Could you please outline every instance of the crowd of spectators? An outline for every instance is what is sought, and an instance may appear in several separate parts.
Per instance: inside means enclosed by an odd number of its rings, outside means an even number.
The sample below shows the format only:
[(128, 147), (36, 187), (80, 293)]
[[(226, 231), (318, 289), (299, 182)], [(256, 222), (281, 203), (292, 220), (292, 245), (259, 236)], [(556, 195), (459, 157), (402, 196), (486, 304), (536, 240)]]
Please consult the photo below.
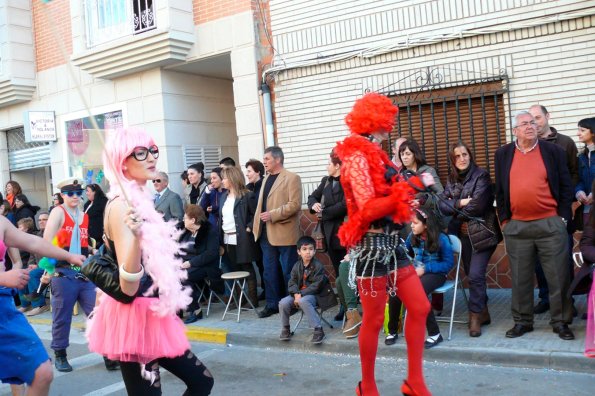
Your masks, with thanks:
[[(582, 119), (578, 124), (578, 140), (584, 145), (579, 151), (573, 140), (549, 125), (549, 115), (545, 107), (536, 105), (514, 116), (513, 131), (515, 141), (498, 148), (495, 157), (496, 180), (475, 162), (474, 154), (466, 142), (457, 142), (447, 149), (451, 173), (441, 180), (434, 167), (427, 163), (423, 149), (413, 138), (399, 137), (391, 145), (394, 180), (407, 181), (410, 177), (424, 175), (433, 179), (431, 189), (417, 192), (413, 201), (414, 217), (396, 231), (404, 244), (428, 295), (445, 282), (454, 262), (448, 234), (457, 236), (462, 241), (462, 264), (469, 284), (469, 337), (480, 337), (484, 326), (491, 322), (488, 306), (486, 271), (491, 256), (504, 235), (511, 268), (513, 327), (506, 333), (506, 337), (518, 337), (533, 330), (533, 315), (551, 311), (553, 331), (566, 340), (575, 338), (570, 326), (575, 314), (570, 286), (574, 275), (572, 260), (572, 237), (575, 231), (592, 227), (593, 182), (595, 178), (595, 118)], [(177, 222), (181, 231), (183, 267), (189, 272), (187, 282), (194, 290), (192, 303), (183, 315), (186, 324), (202, 319), (199, 297), (211, 289), (230, 299), (221, 282), (221, 273), (232, 271), (248, 271), (246, 296), (255, 308), (264, 299), (264, 308), (257, 313), (261, 319), (282, 312), (281, 340), (289, 340), (288, 316), (301, 307), (315, 329), (312, 342), (320, 343), (325, 336), (316, 312), (318, 298), (329, 278), (314, 255), (317, 249), (328, 254), (340, 305), (335, 321), (344, 321), (343, 332), (347, 338), (357, 337), (361, 320), (357, 292), (348, 285), (349, 255), (336, 236), (347, 215), (345, 197), (341, 183), (341, 161), (332, 151), (329, 156), (325, 176), (307, 198), (307, 208), (320, 224), (323, 235), (323, 248), (313, 239), (300, 238), (300, 213), (302, 206), (302, 185), (300, 176), (284, 168), (284, 152), (275, 146), (265, 149), (263, 162), (251, 158), (245, 165), (245, 175), (230, 156), (222, 159), (217, 167), (206, 171), (203, 163), (191, 164), (180, 176), (181, 196), (169, 188), (169, 174), (162, 172), (153, 182), (155, 207), (165, 220)], [(0, 200), (0, 213), (25, 232), (43, 235), (50, 211), (64, 204), (63, 194), (54, 194), (48, 213), (31, 203), (17, 182), (9, 181)], [(6, 253), (5, 268), (31, 266), (31, 283), (19, 295), (21, 311), (29, 315), (38, 314), (48, 309), (43, 298), (35, 294), (43, 271), (37, 268), (38, 257), (11, 249)], [(103, 245), (103, 217), (108, 199), (98, 184), (86, 185), (86, 201), (82, 210), (87, 214), (91, 250)], [(390, 296), (387, 345), (397, 342), (402, 305), (396, 296)], [(443, 341), (431, 311), (427, 321), (427, 349)], [(534, 275), (538, 281), (540, 301), (534, 306), (532, 296)], [(589, 250), (592, 239), (583, 238), (580, 248)], [(432, 305), (436, 313), (441, 312), (441, 301), (436, 298)]]

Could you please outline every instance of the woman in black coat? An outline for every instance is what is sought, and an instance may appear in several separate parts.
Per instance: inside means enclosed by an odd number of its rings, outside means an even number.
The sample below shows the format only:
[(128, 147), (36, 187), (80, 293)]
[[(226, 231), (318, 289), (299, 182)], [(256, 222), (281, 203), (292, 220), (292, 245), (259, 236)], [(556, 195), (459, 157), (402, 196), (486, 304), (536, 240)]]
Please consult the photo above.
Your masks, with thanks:
[(98, 184), (89, 184), (86, 188), (86, 195), (88, 200), (84, 205), (84, 210), (88, 217), (89, 221), (88, 228), (89, 237), (94, 239), (96, 243), (96, 249), (98, 249), (103, 243), (104, 223), (103, 220), (105, 208), (108, 200), (101, 188)]
[(19, 220), (26, 218), (30, 218), (34, 220), (36, 213), (41, 209), (37, 206), (32, 206), (29, 201), (25, 194), (17, 194), (14, 201), (15, 203), (14, 215), (15, 217), (15, 223), (18, 223)]
[(337, 235), (339, 227), (343, 222), (347, 212), (343, 189), (340, 182), (340, 178), (341, 160), (332, 152), (331, 152), (327, 167), (328, 176), (323, 177), (318, 188), (309, 195), (307, 203), (311, 213), (315, 213), (322, 223), (322, 227), (325, 238), (328, 253), (335, 271), (337, 279), (339, 275), (339, 265), (346, 254), (346, 250), (341, 245)]
[(251, 205), (253, 194), (245, 188), (244, 177), (239, 169), (235, 167), (228, 167), (223, 169), (222, 174), (223, 185), (225, 190), (220, 200), (219, 215), (221, 226), (221, 242), (224, 247), (226, 255), (232, 271), (247, 271), (249, 275), (247, 282), (248, 289), (247, 294), (254, 307), (258, 307), (256, 276), (252, 262), (257, 258), (257, 251), (255, 239), (251, 229), (253, 223), (254, 211)]
[[(439, 202), (440, 211), (449, 216), (453, 216), (448, 228), (450, 234), (458, 235), (462, 243), (462, 262), (466, 273), (469, 279), (469, 336), (474, 337), (481, 336), (481, 325), (488, 325), (491, 321), (487, 305), (487, 295), (486, 272), (488, 262), (496, 248), (498, 240), (494, 240), (494, 236), (501, 237), (500, 229), (495, 215), (494, 196), (491, 179), (489, 173), (475, 164), (472, 152), (464, 142), (459, 142), (450, 146), (449, 155), (453, 169), (446, 187), (442, 193)], [(485, 225), (480, 232), (468, 233), (469, 218), (477, 218), (485, 220)], [(486, 244), (486, 240), (492, 241)]]
[(183, 220), (185, 229), (179, 240), (182, 252), (181, 257), (184, 261), (181, 267), (187, 270), (188, 277), (184, 284), (193, 286), (192, 302), (188, 307), (189, 314), (184, 323), (192, 323), (202, 318), (202, 312), (199, 305), (200, 290), (194, 285), (208, 278), (211, 287), (218, 291), (222, 291), (221, 272), (219, 268), (219, 236), (217, 230), (208, 220), (203, 210), (199, 205), (189, 204), (186, 208)]
[[(246, 172), (246, 176), (249, 182), (246, 186), (247, 189), (253, 193), (250, 205), (252, 211), (255, 211), (257, 206), (260, 191), (265, 173), (264, 165), (259, 161), (255, 159), (250, 159), (245, 163)], [(261, 282), (260, 286), (262, 290), (257, 300), (265, 300), (264, 268), (260, 244), (256, 243), (256, 248), (255, 252), (256, 254), (255, 262), (260, 276)]]

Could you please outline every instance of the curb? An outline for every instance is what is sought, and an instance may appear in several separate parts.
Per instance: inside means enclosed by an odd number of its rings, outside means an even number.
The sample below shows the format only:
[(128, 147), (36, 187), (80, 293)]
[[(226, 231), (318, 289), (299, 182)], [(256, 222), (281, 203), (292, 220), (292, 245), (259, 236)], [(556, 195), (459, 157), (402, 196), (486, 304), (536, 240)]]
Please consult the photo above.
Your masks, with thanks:
[[(494, 365), (514, 367), (590, 373), (595, 372), (595, 359), (590, 359), (579, 353), (574, 353), (555, 351), (537, 351), (510, 349), (450, 347), (443, 342), (440, 347), (424, 351), (424, 360), (457, 363), (488, 365)], [(317, 345), (310, 344), (308, 332), (305, 336), (298, 333), (297, 339), (286, 342), (275, 339), (249, 336), (238, 334), (228, 334), (228, 343), (245, 346), (280, 349), (285, 350), (312, 353), (336, 353), (354, 355), (359, 356), (359, 347), (357, 339), (345, 340)], [(385, 346), (380, 339), (377, 356), (381, 358), (394, 358), (407, 359), (406, 347), (404, 342), (391, 346)]]
[[(221, 344), (226, 344), (228, 331), (224, 329), (193, 326), (186, 326), (186, 334), (190, 342), (203, 342)], [(51, 326), (52, 322), (52, 319), (34, 318), (26, 318), (30, 324), (46, 325)], [(85, 329), (85, 322), (77, 321), (73, 321), (71, 325), (72, 328), (81, 329)]]

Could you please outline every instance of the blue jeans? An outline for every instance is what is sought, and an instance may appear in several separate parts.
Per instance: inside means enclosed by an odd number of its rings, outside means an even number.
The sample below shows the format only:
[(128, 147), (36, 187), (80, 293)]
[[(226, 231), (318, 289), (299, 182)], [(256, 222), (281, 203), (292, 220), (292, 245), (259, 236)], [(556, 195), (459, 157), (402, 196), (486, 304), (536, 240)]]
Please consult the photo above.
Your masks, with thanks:
[[(302, 310), (307, 318), (311, 328), (322, 327), (321, 321), (316, 310), (317, 302), (315, 295), (305, 295), (300, 299), (299, 306)], [(290, 326), (289, 320), (291, 309), (294, 305), (294, 297), (290, 295), (283, 298), (279, 303), (279, 311), (281, 315), (282, 326), (286, 327)]]
[(272, 246), (269, 242), (264, 232), (259, 241), (263, 254), (264, 274), (266, 303), (266, 307), (277, 311), (279, 302), (286, 292), (280, 287), (279, 280), (282, 274), (285, 287), (287, 287), (293, 265), (297, 262), (298, 258), (297, 249), (296, 245), (286, 246)]
[(34, 308), (40, 307), (45, 305), (45, 297), (41, 296), (34, 300), (28, 301), (24, 296), (32, 293), (37, 292), (40, 284), (40, 280), (44, 272), (44, 270), (40, 268), (36, 268), (29, 272), (30, 278), (28, 283), (25, 287), (18, 292), (22, 307), (26, 307), (31, 306)]

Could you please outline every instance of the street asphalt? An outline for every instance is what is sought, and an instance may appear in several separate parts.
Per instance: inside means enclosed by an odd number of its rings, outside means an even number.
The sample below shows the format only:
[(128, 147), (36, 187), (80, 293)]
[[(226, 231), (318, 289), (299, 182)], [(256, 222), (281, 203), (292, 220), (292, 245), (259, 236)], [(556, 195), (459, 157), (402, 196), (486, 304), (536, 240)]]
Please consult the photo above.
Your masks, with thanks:
[[(425, 361), (499, 365), (518, 367), (549, 369), (578, 372), (595, 373), (595, 359), (588, 359), (583, 355), (586, 321), (580, 318), (586, 310), (586, 296), (576, 296), (575, 305), (579, 313), (571, 327), (577, 339), (570, 341), (562, 340), (551, 330), (549, 313), (535, 316), (534, 331), (519, 338), (511, 339), (505, 337), (505, 333), (513, 324), (510, 312), (510, 289), (489, 289), (488, 294), (492, 323), (482, 328), (482, 337), (469, 338), (466, 324), (454, 323), (451, 340), (447, 340), (448, 323), (439, 323), (445, 341), (424, 353)], [(261, 320), (253, 311), (242, 311), (239, 324), (235, 315), (228, 314), (222, 321), (224, 307), (220, 303), (211, 305), (210, 315), (187, 327), (189, 340), (236, 346), (270, 348), (300, 352), (320, 352), (358, 355), (357, 339), (346, 339), (341, 332), (341, 323), (332, 320), (337, 311), (335, 307), (323, 315), (335, 328), (324, 327), (326, 337), (322, 345), (310, 345), (312, 330), (307, 328), (305, 317), (291, 341), (283, 342), (278, 339), (281, 327), (279, 314)], [(378, 357), (406, 358), (406, 349), (404, 338), (400, 335), (396, 345), (384, 346), (384, 334), (379, 334)], [(467, 313), (462, 295), (459, 293), (456, 306), (455, 319), (467, 319)], [(33, 324), (51, 324), (51, 313), (47, 312), (29, 319)], [(444, 320), (450, 311), (452, 294), (446, 293), (443, 315)], [(84, 327), (84, 315), (73, 317), (75, 327)], [(297, 314), (291, 317), (292, 325), (299, 318)]]

